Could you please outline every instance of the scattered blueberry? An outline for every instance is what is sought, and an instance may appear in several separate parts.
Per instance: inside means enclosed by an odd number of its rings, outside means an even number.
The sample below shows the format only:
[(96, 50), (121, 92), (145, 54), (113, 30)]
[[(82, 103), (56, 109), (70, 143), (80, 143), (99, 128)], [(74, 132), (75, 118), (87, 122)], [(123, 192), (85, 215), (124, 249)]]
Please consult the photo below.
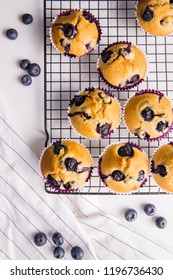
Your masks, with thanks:
[(171, 6), (173, 4), (173, 0), (169, 0)]
[(143, 20), (146, 21), (151, 21), (152, 20), (154, 16), (154, 12), (147, 6), (144, 11), (142, 17)]
[(40, 72), (41, 74), (41, 69), (39, 65), (36, 63), (33, 63), (29, 64), (27, 69), (29, 74), (30, 75), (34, 77), (39, 76)]
[(146, 107), (146, 108), (142, 110), (141, 114), (145, 122), (146, 121), (151, 121), (154, 117), (154, 113), (152, 109), (150, 107)]
[(59, 185), (57, 181), (56, 182), (56, 178), (55, 180), (52, 175), (49, 174), (47, 177), (47, 183), (53, 185), (55, 187), (59, 187)]
[(61, 233), (57, 232), (55, 232), (52, 237), (52, 239), (56, 246), (60, 246), (64, 243), (64, 239)]
[(113, 171), (111, 175), (113, 179), (113, 180), (118, 181), (123, 181), (125, 178), (125, 176), (122, 171), (118, 170), (114, 170), (116, 171)]
[(112, 53), (114, 52), (110, 51), (105, 51), (101, 54), (102, 60), (104, 63), (107, 63), (110, 58)]
[(18, 36), (18, 34), (17, 30), (16, 30), (12, 28), (11, 28), (7, 30), (6, 34), (7, 38), (11, 40), (15, 40)]
[(53, 252), (54, 257), (58, 259), (62, 259), (64, 257), (65, 253), (64, 249), (61, 247), (59, 246), (55, 248)]
[(62, 186), (67, 190), (71, 189), (71, 186), (70, 182), (68, 182)]
[(167, 174), (166, 167), (163, 165), (158, 165), (154, 171), (154, 173), (158, 173), (159, 174), (163, 177), (165, 177)]
[(110, 131), (110, 125), (107, 123), (106, 123), (101, 126), (100, 127), (100, 123), (98, 123), (96, 129), (97, 133), (98, 133), (102, 136), (100, 137), (104, 137), (108, 135)]
[(156, 218), (155, 222), (157, 227), (161, 229), (165, 228), (167, 224), (167, 220), (163, 217), (159, 217), (157, 218)]
[(163, 132), (168, 126), (168, 122), (163, 122), (161, 121), (157, 123), (156, 130), (159, 132)]
[(76, 172), (77, 171), (77, 167), (79, 163), (73, 158), (68, 157), (68, 158), (65, 159), (64, 164), (67, 170), (68, 171), (72, 171)]
[(145, 177), (144, 178), (145, 173), (144, 170), (140, 170), (138, 176), (137, 181), (142, 181)]
[(128, 209), (126, 210), (124, 215), (126, 220), (130, 222), (134, 221), (137, 217), (137, 213), (136, 210), (132, 209)]
[(26, 13), (22, 15), (22, 22), (27, 25), (32, 23), (33, 22), (33, 18), (31, 14)]
[(144, 207), (144, 212), (149, 216), (153, 216), (156, 212), (156, 206), (152, 204), (146, 204)]
[(64, 48), (65, 49), (65, 53), (68, 54), (69, 54), (70, 48), (71, 47), (70, 43), (68, 44), (66, 44)]
[(38, 232), (34, 237), (34, 241), (35, 245), (39, 246), (43, 246), (47, 241), (47, 237), (45, 233), (41, 232)]
[(91, 24), (94, 20), (93, 19), (93, 17), (89, 12), (85, 11), (83, 11), (83, 15), (85, 19), (89, 21)]
[(71, 254), (73, 258), (73, 259), (77, 260), (81, 260), (82, 259), (84, 255), (84, 251), (78, 246), (74, 246), (71, 250)]
[(121, 146), (118, 150), (118, 155), (122, 157), (129, 157), (133, 156), (134, 153), (133, 149), (130, 144), (125, 144), (127, 145)]
[(137, 73), (135, 76), (134, 74), (131, 78), (129, 83), (131, 84), (135, 84), (135, 83), (139, 82), (140, 78), (140, 77)]
[(28, 66), (30, 63), (31, 62), (27, 59), (24, 59), (20, 61), (20, 67), (24, 70), (26, 70)]
[(61, 142), (55, 142), (54, 144), (53, 142), (54, 148), (53, 153), (57, 155), (58, 155), (61, 149), (65, 149), (65, 147), (64, 146), (59, 143)]
[(79, 95), (74, 97), (74, 101), (76, 106), (79, 106), (83, 104), (86, 98), (86, 96), (84, 95)]
[(24, 86), (28, 86), (32, 84), (32, 80), (31, 76), (27, 75), (25, 75), (21, 77), (21, 82)]
[(67, 23), (63, 25), (63, 29), (62, 29), (66, 38), (69, 39), (70, 39), (74, 38), (77, 33), (77, 30), (75, 26), (69, 23)]

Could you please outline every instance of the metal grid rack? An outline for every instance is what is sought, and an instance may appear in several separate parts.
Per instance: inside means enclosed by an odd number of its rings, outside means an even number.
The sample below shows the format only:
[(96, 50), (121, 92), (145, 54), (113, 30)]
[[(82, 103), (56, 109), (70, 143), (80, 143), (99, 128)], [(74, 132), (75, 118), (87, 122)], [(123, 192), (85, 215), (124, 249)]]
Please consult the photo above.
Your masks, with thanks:
[[(94, 169), (92, 178), (86, 184), (84, 188), (76, 193), (87, 194), (114, 194), (111, 190), (104, 186), (98, 176), (96, 167), (99, 155), (101, 154), (107, 145), (117, 141), (134, 142), (144, 149), (150, 160), (155, 150), (160, 146), (170, 141), (173, 141), (173, 133), (163, 140), (149, 143), (146, 141), (140, 140), (129, 132), (122, 121), (119, 126), (111, 137), (97, 141), (93, 140), (87, 140), (76, 133), (69, 125), (67, 115), (67, 110), (70, 100), (77, 92), (91, 86), (107, 88), (112, 91), (119, 100), (122, 107), (129, 97), (133, 96), (138, 91), (144, 89), (153, 89), (162, 91), (169, 98), (173, 99), (173, 54), (172, 50), (173, 40), (173, 36), (165, 37), (154, 37), (144, 32), (135, 19), (135, 1), (64, 1), (44, 0), (44, 7), (45, 46), (45, 131), (47, 136), (46, 145), (60, 138), (70, 138), (84, 144), (89, 150), (94, 160)], [(80, 58), (70, 58), (62, 55), (55, 50), (50, 41), (49, 34), (50, 24), (56, 15), (65, 10), (75, 8), (85, 9), (91, 11), (100, 22), (102, 29), (102, 36), (101, 41), (97, 48), (90, 55)], [(111, 89), (101, 82), (96, 69), (96, 64), (100, 53), (107, 45), (117, 41), (128, 41), (139, 46), (147, 55), (149, 63), (149, 71), (148, 76), (142, 84), (132, 90), (122, 92)], [(150, 174), (147, 184), (134, 194), (164, 194), (165, 192), (158, 187)], [(46, 192), (52, 192), (48, 187)]]

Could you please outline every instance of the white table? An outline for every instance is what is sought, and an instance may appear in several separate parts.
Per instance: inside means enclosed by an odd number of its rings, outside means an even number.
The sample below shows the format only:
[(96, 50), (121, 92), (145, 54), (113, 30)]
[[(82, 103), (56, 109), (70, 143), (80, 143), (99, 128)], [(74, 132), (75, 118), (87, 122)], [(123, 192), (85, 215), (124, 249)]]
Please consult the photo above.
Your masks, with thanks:
[[(14, 117), (16, 124), (16, 128), (19, 133), (28, 143), (31, 148), (36, 154), (39, 157), (44, 145), (45, 138), (44, 129), (44, 113), (43, 109), (44, 95), (43, 87), (44, 83), (44, 77), (43, 73), (44, 69), (44, 35), (43, 30), (44, 26), (43, 21), (43, 0), (17, 0), (13, 1), (9, 0), (0, 0), (0, 17), (1, 21), (0, 38), (0, 59), (1, 63), (0, 72), (0, 93), (7, 103), (10, 110)], [(99, 204), (102, 209), (124, 220), (123, 215), (125, 209), (130, 207), (136, 209), (138, 213), (138, 219), (132, 224), (136, 227), (140, 228), (141, 232), (144, 230), (150, 232), (153, 237), (170, 242), (173, 235), (173, 220), (172, 216), (173, 210), (173, 199), (172, 195), (158, 196), (160, 195), (140, 196), (119, 195), (117, 196), (103, 196), (99, 195)], [(20, 82), (20, 77), (26, 72), (19, 67), (19, 60), (26, 58), (37, 63), (42, 67), (42, 72), (40, 76), (33, 79), (32, 85), (27, 87), (23, 86)], [(159, 230), (154, 224), (154, 219), (145, 215), (143, 209), (143, 204), (151, 202), (157, 206), (157, 215), (162, 215), (168, 219), (168, 227), (164, 230)], [(9, 28), (16, 28), (19, 34), (18, 38), (14, 41), (7, 39), (4, 32)], [(31, 13), (34, 19), (33, 23), (29, 25), (22, 24), (21, 15), (25, 13)], [(92, 202), (92, 196), (90, 198)]]

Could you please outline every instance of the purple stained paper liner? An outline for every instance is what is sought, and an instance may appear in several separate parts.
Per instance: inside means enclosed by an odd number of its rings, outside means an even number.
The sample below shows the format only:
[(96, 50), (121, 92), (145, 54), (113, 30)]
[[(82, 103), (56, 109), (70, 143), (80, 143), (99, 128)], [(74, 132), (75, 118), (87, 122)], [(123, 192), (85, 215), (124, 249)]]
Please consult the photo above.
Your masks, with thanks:
[[(100, 156), (98, 161), (97, 168), (98, 174), (105, 187), (107, 187), (115, 193), (118, 194), (123, 194), (123, 195), (135, 193), (139, 191), (141, 187), (142, 188), (146, 183), (147, 182), (147, 178), (145, 178), (141, 183), (138, 189), (130, 191), (125, 192), (121, 192), (114, 190), (108, 186), (107, 182), (106, 184), (106, 179), (102, 173), (101, 168), (102, 157), (103, 155), (110, 146), (117, 144), (129, 144), (134, 147), (138, 149), (145, 154), (146, 158), (148, 159), (148, 158), (145, 152), (140, 146), (135, 143), (131, 142), (115, 142), (117, 143), (113, 143), (107, 146), (104, 150)], [(147, 177), (150, 175), (148, 173), (148, 176)]]
[(52, 25), (56, 19), (62, 16), (64, 16), (72, 14), (74, 12), (80, 11), (84, 13), (86, 15), (90, 16), (90, 17), (96, 25), (98, 30), (98, 37), (97, 42), (95, 47), (90, 49), (89, 51), (82, 56), (79, 57), (78, 58), (83, 57), (90, 54), (97, 46), (100, 43), (101, 39), (102, 31), (99, 20), (90, 12), (84, 9), (85, 10), (77, 9), (71, 9), (63, 11), (60, 14), (56, 15), (56, 16), (51, 23), (51, 28), (50, 26), (49, 32), (50, 40), (52, 44), (57, 51), (65, 56), (72, 58), (77, 58), (77, 57), (76, 55), (67, 53), (62, 53), (56, 46), (53, 41), (51, 31)]
[(69, 141), (77, 143), (85, 148), (86, 152), (87, 151), (91, 161), (91, 167), (87, 177), (85, 181), (85, 183), (89, 181), (89, 180), (92, 176), (93, 168), (93, 160), (91, 155), (86, 147), (82, 144), (76, 141), (69, 139), (59, 139), (51, 143), (45, 148), (43, 150), (40, 157), (39, 161), (39, 165), (40, 175), (42, 176), (43, 180), (45, 183), (46, 188), (50, 188), (51, 190), (52, 191), (60, 194), (63, 193), (67, 193), (65, 194), (72, 193), (76, 193), (85, 186), (84, 185), (79, 187), (81, 188), (72, 189), (66, 190), (68, 189), (61, 189), (60, 186), (63, 184), (59, 181), (56, 182), (59, 183), (59, 186), (57, 186), (57, 187), (52, 184), (50, 183), (52, 182), (48, 182), (48, 179), (43, 177), (41, 170), (41, 160), (45, 151), (51, 146), (55, 144), (55, 143), (59, 143), (63, 141)]
[[(119, 90), (123, 91), (131, 89), (137, 86), (142, 83), (147, 75), (148, 73), (148, 67), (149, 69), (148, 64), (149, 66), (148, 60), (146, 56), (146, 55), (143, 50), (136, 45), (131, 43), (132, 42), (122, 41), (117, 41), (119, 42), (115, 42), (109, 45), (104, 49), (103, 50), (100, 55), (97, 61), (97, 70), (100, 77), (103, 82), (107, 85), (117, 90)], [(135, 83), (131, 85), (127, 85), (123, 87), (121, 87), (113, 85), (106, 79), (105, 78), (102, 73), (99, 67), (99, 63), (102, 53), (108, 50), (111, 46), (116, 45), (118, 44), (128, 44), (128, 45), (130, 44), (137, 47), (141, 52), (144, 56), (146, 61), (147, 67), (146, 74), (145, 72), (145, 77), (143, 78), (142, 78)]]
[[(130, 129), (129, 129), (127, 124), (125, 120), (125, 109), (127, 104), (132, 97), (130, 97), (126, 102), (123, 109), (123, 115), (122, 113), (123, 117), (122, 116), (123, 120), (123, 121), (127, 129), (134, 135), (139, 139), (141, 140), (145, 140), (149, 142), (153, 142), (158, 141), (165, 138), (169, 135), (169, 133), (173, 131), (173, 121), (172, 123), (169, 127), (168, 125), (167, 131), (160, 136), (155, 138), (146, 138), (142, 139), (137, 135), (130, 131)], [(144, 94), (155, 94), (159, 96), (160, 98), (159, 97), (160, 101), (162, 97), (163, 97), (167, 98), (170, 102), (172, 104), (171, 100), (161, 92), (153, 89), (146, 89), (135, 93), (135, 97), (136, 96)]]
[[(68, 116), (68, 117), (69, 124), (74, 131), (79, 135), (85, 138), (85, 139), (89, 139), (96, 140), (96, 141), (100, 139), (105, 139), (111, 136), (116, 130), (120, 123), (122, 117), (121, 108), (120, 102), (118, 100), (112, 92), (104, 88), (103, 88), (98, 87), (94, 89), (99, 89), (104, 91), (107, 95), (115, 99), (116, 100), (119, 107), (120, 116), (119, 121), (116, 127), (110, 131), (106, 135), (98, 137), (99, 138), (94, 138), (88, 137), (77, 130), (73, 125), (71, 121), (71, 117)], [(67, 113), (69, 116), (70, 110), (71, 105), (72, 107), (72, 102), (74, 98), (75, 97), (73, 97), (70, 102), (69, 107), (67, 111)], [(88, 87), (90, 88), (85, 88), (85, 91), (88, 90), (91, 90), (95, 88), (93, 87)], [(82, 91), (78, 92), (77, 96), (78, 95), (82, 92), (84, 91), (83, 89)]]

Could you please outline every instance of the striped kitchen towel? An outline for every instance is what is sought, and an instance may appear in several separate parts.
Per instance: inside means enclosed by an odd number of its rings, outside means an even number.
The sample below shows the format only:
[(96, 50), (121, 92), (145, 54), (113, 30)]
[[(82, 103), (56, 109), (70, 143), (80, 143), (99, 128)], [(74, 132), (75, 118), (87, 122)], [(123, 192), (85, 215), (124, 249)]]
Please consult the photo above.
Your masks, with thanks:
[[(126, 223), (111, 215), (106, 213), (99, 208), (98, 204), (99, 196), (71, 195), (61, 195), (47, 194), (44, 189), (44, 184), (39, 172), (38, 163), (38, 159), (33, 153), (27, 144), (16, 131), (3, 100), (0, 97), (0, 259), (22, 260), (27, 259), (37, 260), (42, 259), (53, 259), (53, 247), (52, 234), (56, 231), (60, 232), (63, 236), (65, 240), (63, 246), (65, 253), (64, 259), (71, 260), (71, 248), (76, 245), (80, 246), (84, 251), (84, 259), (91, 260), (102, 259), (106, 260), (157, 259), (173, 259), (173, 248), (166, 246), (144, 234), (138, 232)], [(44, 246), (38, 248), (33, 241), (33, 237), (39, 231), (46, 233), (48, 240)]]

